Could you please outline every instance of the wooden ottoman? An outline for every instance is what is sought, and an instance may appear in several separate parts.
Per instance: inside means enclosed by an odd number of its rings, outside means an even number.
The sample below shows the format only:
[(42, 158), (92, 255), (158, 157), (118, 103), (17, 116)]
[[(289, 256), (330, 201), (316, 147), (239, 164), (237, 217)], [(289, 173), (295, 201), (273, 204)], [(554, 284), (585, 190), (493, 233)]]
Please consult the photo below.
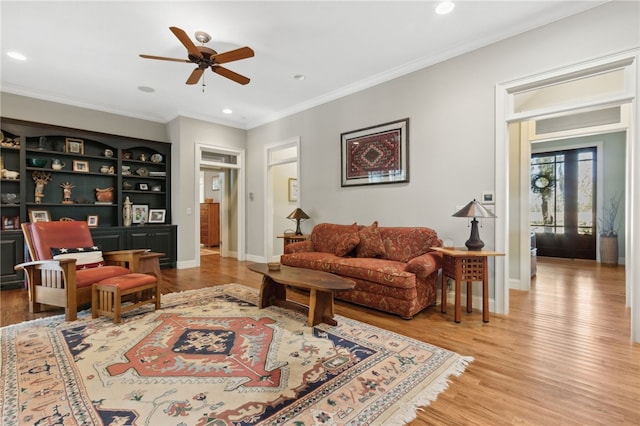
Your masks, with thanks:
[[(144, 304), (155, 303), (155, 310), (160, 308), (160, 297), (158, 281), (155, 275), (139, 273), (132, 273), (106, 279), (92, 285), (92, 317), (96, 318), (101, 315), (113, 318), (114, 323), (121, 323), (121, 314), (136, 308)], [(123, 307), (121, 302), (125, 299), (132, 302)]]

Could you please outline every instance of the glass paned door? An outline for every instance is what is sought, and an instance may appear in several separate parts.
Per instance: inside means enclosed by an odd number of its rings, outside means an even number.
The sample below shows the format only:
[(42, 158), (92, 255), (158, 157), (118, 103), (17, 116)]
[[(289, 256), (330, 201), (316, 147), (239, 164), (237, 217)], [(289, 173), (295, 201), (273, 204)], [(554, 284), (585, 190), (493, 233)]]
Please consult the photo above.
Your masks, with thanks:
[(531, 160), (530, 225), (536, 236), (538, 255), (543, 256), (570, 258), (595, 259), (595, 245), (596, 147), (533, 154)]

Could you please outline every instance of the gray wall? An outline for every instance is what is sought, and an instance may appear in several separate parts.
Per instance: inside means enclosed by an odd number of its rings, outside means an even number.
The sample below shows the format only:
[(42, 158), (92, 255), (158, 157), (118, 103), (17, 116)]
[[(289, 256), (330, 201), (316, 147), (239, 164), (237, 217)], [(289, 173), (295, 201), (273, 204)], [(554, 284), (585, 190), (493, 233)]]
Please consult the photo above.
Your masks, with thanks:
[[(248, 203), (248, 253), (262, 256), (263, 245), (261, 229), (263, 210), (261, 166), (265, 160), (261, 148), (264, 144), (297, 136), (301, 138), (299, 184), (303, 209), (313, 218), (305, 226), (325, 221), (368, 224), (377, 219), (382, 226), (426, 226), (434, 228), (442, 238), (452, 239), (456, 245), (463, 244), (470, 234), (465, 220), (451, 217), (456, 208), (481, 195), (483, 191), (493, 191), (495, 178), (494, 145), (495, 85), (554, 69), (638, 47), (639, 41), (639, 6), (637, 2), (613, 2), (461, 56), (366, 90), (248, 131), (247, 190), (260, 195)], [(340, 188), (340, 133), (390, 121), (410, 117), (410, 183), (404, 184)], [(486, 219), (479, 233), (489, 249), (494, 247), (494, 224)]]

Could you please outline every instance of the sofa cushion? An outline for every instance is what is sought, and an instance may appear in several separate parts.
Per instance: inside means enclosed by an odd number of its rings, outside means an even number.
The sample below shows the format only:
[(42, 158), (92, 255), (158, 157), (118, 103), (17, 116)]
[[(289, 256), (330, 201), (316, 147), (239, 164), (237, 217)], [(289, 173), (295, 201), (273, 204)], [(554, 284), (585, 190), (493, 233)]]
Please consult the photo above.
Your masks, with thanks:
[(293, 252), (295, 253), (283, 254), (281, 257), (281, 264), (288, 266), (331, 272), (330, 270), (331, 264), (334, 260), (339, 259), (335, 254), (322, 252)]
[(356, 278), (382, 284), (386, 286), (397, 288), (412, 288), (416, 286), (416, 279), (415, 274), (405, 271), (406, 264), (402, 262), (371, 258), (339, 258), (332, 261), (330, 271), (343, 277)]
[(356, 249), (356, 256), (360, 258), (368, 258), (383, 257), (385, 253), (384, 246), (378, 228), (378, 223), (376, 220), (373, 224), (367, 227), (360, 227), (358, 233), (360, 241)]
[(53, 260), (76, 259), (76, 270), (86, 269), (104, 266), (105, 264), (101, 247), (97, 245), (87, 247), (71, 248), (61, 248), (51, 247), (51, 253)]
[(348, 255), (351, 252), (359, 245), (360, 239), (357, 233), (347, 233), (342, 236), (339, 240), (336, 249), (335, 254), (340, 257)]
[(421, 255), (430, 251), (430, 247), (437, 246), (442, 246), (442, 241), (438, 239), (437, 234), (434, 230), (424, 227), (379, 227), (379, 231), (384, 244), (385, 251), (384, 258), (402, 262), (407, 262), (411, 259)]
[(338, 245), (343, 239), (345, 234), (354, 234), (357, 236), (358, 231), (357, 224), (347, 225), (332, 224), (326, 223), (322, 223), (314, 226), (311, 235), (311, 240), (314, 251), (319, 252), (332, 253), (336, 253)]

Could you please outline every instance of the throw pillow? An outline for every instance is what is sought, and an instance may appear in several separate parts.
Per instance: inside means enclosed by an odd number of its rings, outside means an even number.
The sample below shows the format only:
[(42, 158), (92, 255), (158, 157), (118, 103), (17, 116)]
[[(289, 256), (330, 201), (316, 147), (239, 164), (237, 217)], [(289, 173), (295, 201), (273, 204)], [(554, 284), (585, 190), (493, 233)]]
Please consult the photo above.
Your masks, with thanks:
[(102, 250), (100, 246), (96, 245), (97, 246), (74, 248), (51, 248), (51, 253), (54, 260), (71, 259), (76, 259), (76, 270), (86, 269), (104, 266), (105, 264), (102, 253)]
[(361, 228), (358, 233), (360, 241), (356, 249), (356, 256), (360, 258), (368, 258), (383, 257), (385, 254), (385, 249), (378, 227), (378, 222), (374, 221), (370, 226)]
[(360, 239), (357, 233), (347, 233), (340, 237), (337, 244), (335, 254), (340, 257), (346, 256), (348, 254), (360, 243)]

